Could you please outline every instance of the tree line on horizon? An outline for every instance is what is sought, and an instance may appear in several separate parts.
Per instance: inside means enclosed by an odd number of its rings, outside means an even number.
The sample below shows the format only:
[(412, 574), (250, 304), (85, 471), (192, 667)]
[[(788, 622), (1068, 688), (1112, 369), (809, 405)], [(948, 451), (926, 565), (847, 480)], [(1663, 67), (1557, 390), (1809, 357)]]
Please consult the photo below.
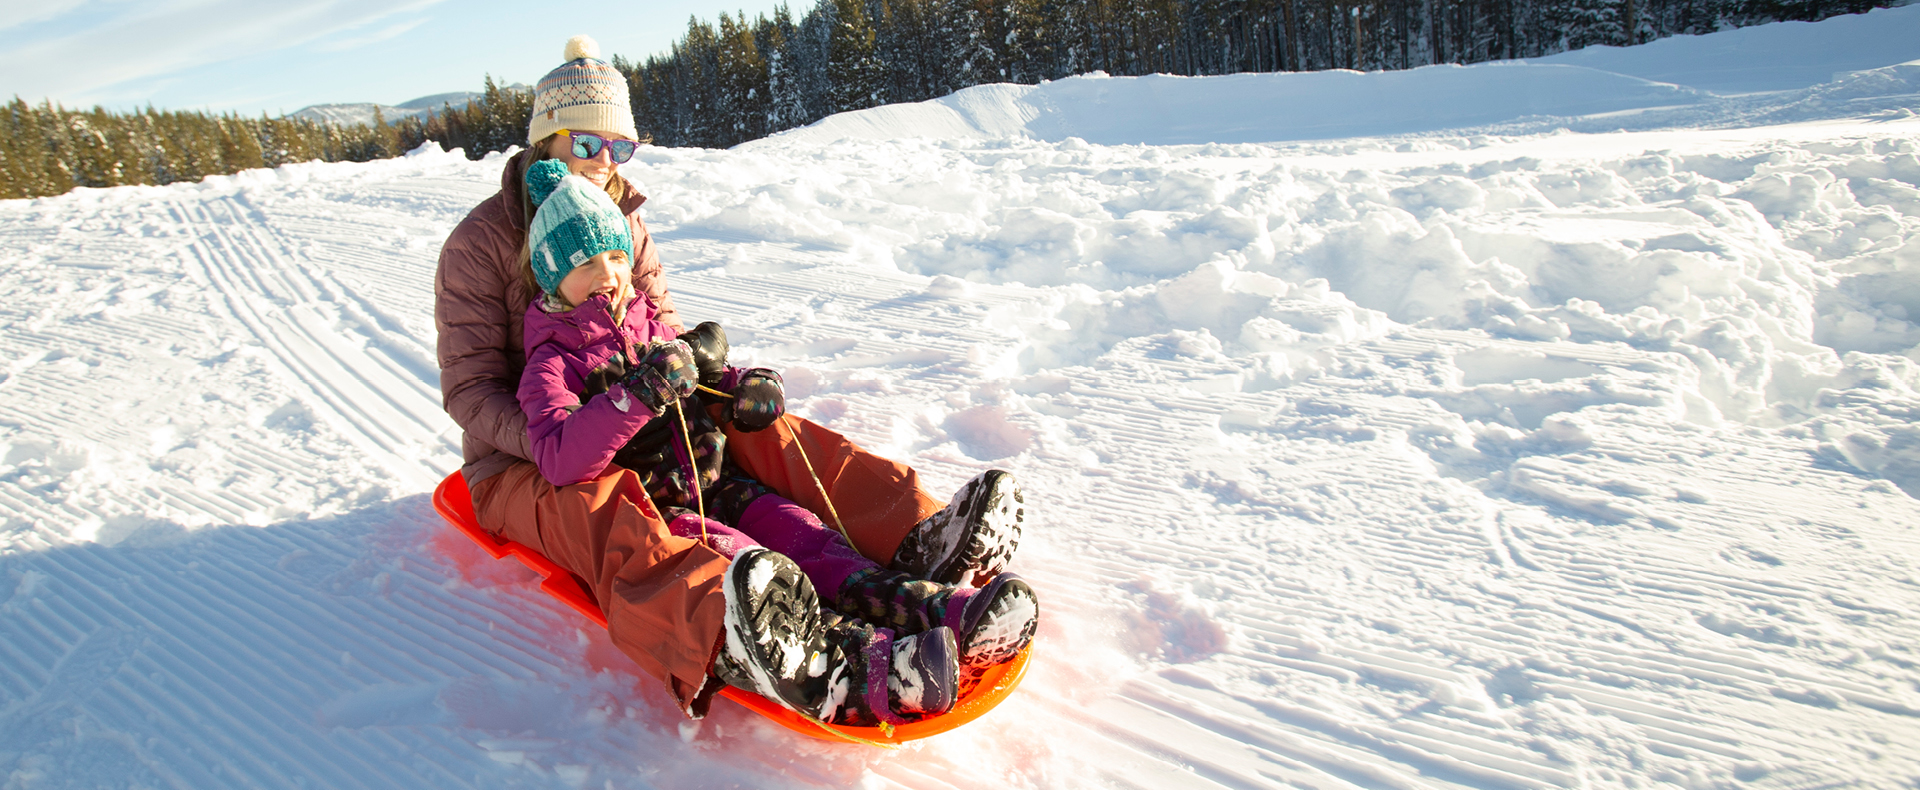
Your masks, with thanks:
[[(1809, 21), (1891, 5), (1897, 0), (821, 0), (796, 21), (786, 6), (752, 20), (722, 13), (715, 25), (692, 17), (686, 35), (666, 53), (635, 62), (615, 54), (610, 62), (627, 77), (637, 128), (659, 146), (727, 147), (814, 122), (834, 113), (936, 98), (973, 85), (1001, 82), (1032, 84), (1084, 73), (1205, 75), (1334, 69), (1387, 70), (1544, 56), (1593, 45), (1625, 45), (1777, 21)], [(475, 158), (525, 144), (532, 94), (496, 83), (489, 75), (482, 95), (468, 104), (389, 124), (377, 114), (373, 126), (195, 112), (70, 110), (49, 102), (0, 104), (0, 199), (62, 194), (72, 188), (171, 183), (300, 161), (366, 161), (400, 155), (430, 140)]]
[(345, 127), (293, 118), (274, 118), (145, 109), (123, 114), (102, 109), (70, 110), (46, 101), (36, 107), (17, 97), (0, 108), (0, 199), (40, 197), (61, 194), (78, 187), (103, 187), (197, 181), (211, 175), (227, 175), (247, 169), (310, 161), (366, 161), (398, 153), (389, 145), (383, 145), (376, 130), (358, 125)]

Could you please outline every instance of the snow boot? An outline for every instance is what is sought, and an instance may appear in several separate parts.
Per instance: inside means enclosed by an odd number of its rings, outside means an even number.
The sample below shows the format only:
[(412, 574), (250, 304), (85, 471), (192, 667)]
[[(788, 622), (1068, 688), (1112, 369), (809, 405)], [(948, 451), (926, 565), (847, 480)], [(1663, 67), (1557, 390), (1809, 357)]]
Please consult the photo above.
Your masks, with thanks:
[(1011, 559), (1021, 536), (1025, 497), (1012, 473), (1002, 470), (989, 470), (972, 479), (960, 489), (948, 506), (917, 524), (900, 544), (889, 567), (913, 577), (948, 584), (978, 582), (999, 573)]
[(739, 552), (728, 566), (723, 584), (726, 604), (722, 647), (714, 663), (713, 676), (730, 685), (759, 694), (769, 700), (807, 716), (819, 717), (831, 658), (815, 590), (797, 565), (784, 555), (754, 545)]
[(864, 622), (828, 611), (821, 616), (827, 627), (828, 641), (838, 653), (827, 681), (822, 719), (830, 723), (858, 726), (896, 725), (947, 712), (957, 700), (958, 658), (952, 630), (942, 626), (918, 634), (897, 637), (891, 629), (877, 628)]
[(959, 655), (961, 695), (965, 695), (990, 667), (1009, 661), (1030, 642), (1036, 628), (1039, 610), (1035, 591), (1014, 573), (1001, 573), (981, 588), (961, 587), (914, 579), (903, 573), (873, 568), (850, 575), (837, 594), (837, 610), (910, 635), (943, 626), (953, 630)]

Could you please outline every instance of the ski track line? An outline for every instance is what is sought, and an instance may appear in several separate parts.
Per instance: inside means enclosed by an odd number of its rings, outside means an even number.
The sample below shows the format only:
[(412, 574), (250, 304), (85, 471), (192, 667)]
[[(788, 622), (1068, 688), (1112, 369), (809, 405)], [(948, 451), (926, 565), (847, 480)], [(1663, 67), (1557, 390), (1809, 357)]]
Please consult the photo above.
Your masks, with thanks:
[[(1182, 697), (1158, 679), (1132, 681), (1122, 697), (1142, 707), (1211, 733), (1216, 733), (1255, 750), (1268, 760), (1295, 762), (1320, 775), (1349, 786), (1393, 788), (1397, 790), (1412, 790), (1433, 786), (1426, 781), (1370, 759), (1372, 752), (1342, 742), (1303, 737), (1235, 713), (1262, 714), (1234, 704), (1234, 700), (1224, 697), (1200, 703)], [(1240, 708), (1234, 713), (1222, 712), (1222, 708)]]
[[(405, 375), (396, 375), (393, 379), (433, 399), (438, 393), (437, 363), (423, 349), (432, 342), (414, 335), (398, 321), (383, 321), (375, 315), (386, 313), (356, 291), (341, 289), (327, 277), (316, 276), (315, 272), (333, 270), (319, 264), (339, 262), (321, 256), (305, 266), (284, 266), (279, 271), (291, 285), (314, 290), (316, 298), (342, 307), (345, 317), (362, 330), (369, 343), (369, 350), (383, 352), (371, 359), (388, 368), (401, 363)], [(338, 233), (349, 228), (330, 228), (286, 221), (277, 217), (270, 221), (280, 239), (279, 245), (289, 261), (294, 255), (291, 245), (296, 242), (299, 230), (308, 230), (310, 236), (340, 237), (326, 231)], [(392, 277), (394, 286), (404, 284), (416, 287), (371, 289), (376, 294), (391, 292), (412, 293), (414, 304), (426, 304), (432, 299), (430, 287), (420, 288), (418, 284), (431, 283), (430, 277), (425, 275), (423, 262), (416, 260), (414, 266), (422, 271), (411, 277)], [(269, 223), (268, 217), (259, 214), (260, 223), (233, 223), (253, 230), (262, 256), (278, 258), (267, 245), (269, 241), (259, 236), (259, 228)], [(396, 265), (376, 267), (380, 271), (399, 274), (407, 271)], [(418, 410), (414, 399), (402, 399), (395, 404)], [(305, 277), (297, 278), (291, 276), (297, 272)]]
[[(1130, 706), (1110, 705), (1102, 712), (1109, 715), (1090, 719), (1085, 723), (1105, 737), (1145, 756), (1156, 758), (1188, 774), (1188, 778), (1172, 786), (1192, 786), (1196, 780), (1203, 780), (1214, 786), (1239, 790), (1267, 790), (1290, 786), (1235, 764), (1260, 763), (1263, 756), (1246, 745), (1235, 743), (1178, 717), (1168, 716), (1150, 707), (1134, 703)], [(1180, 747), (1169, 747), (1168, 743), (1179, 743)], [(1133, 702), (1119, 697), (1120, 702)]]
[(216, 216), (210, 206), (175, 205), (178, 221), (198, 229), (200, 241), (192, 247), (200, 275), (223, 295), (228, 314), (247, 328), (299, 382), (316, 412), (383, 467), (415, 487), (428, 489), (446, 473), (444, 457), (423, 456), (421, 449), (440, 443), (450, 424), (436, 399), (419, 378), (360, 345), (343, 342), (337, 332), (322, 328), (335, 322), (318, 303), (326, 289), (317, 287), (315, 278), (289, 263), (287, 250), (262, 237), (268, 230), (240, 214), (240, 208), (222, 200), (217, 204), (225, 216)]
[[(1573, 779), (1561, 772), (1460, 743), (1413, 737), (1404, 732), (1334, 723), (1310, 716), (1318, 730), (1341, 736), (1347, 743), (1374, 753), (1385, 752), (1429, 776), (1457, 780), (1464, 775), (1471, 780), (1462, 783), (1482, 787), (1537, 788), (1569, 786)], [(1144, 704), (1171, 711), (1210, 728), (1232, 732), (1236, 739), (1272, 747), (1280, 742), (1276, 728), (1223, 711), (1223, 704), (1196, 700), (1157, 684), (1130, 695)]]
[[(31, 302), (13, 302), (0, 313), (11, 324), (3, 347), (15, 357), (0, 386), (15, 393), (0, 410), (0, 419), (31, 436), (61, 437), (111, 448), (142, 445), (148, 437), (134, 435), (121, 420), (99, 418), (102, 407), (143, 408), (146, 395), (115, 380), (91, 385), (74, 377), (48, 378), (34, 369), (50, 358), (63, 363), (91, 358), (118, 359), (123, 346), (145, 342), (152, 336), (166, 337), (187, 327), (185, 322), (120, 310), (100, 311), (102, 293), (115, 293), (142, 275), (115, 271), (99, 275), (106, 283), (91, 293), (75, 294), (64, 301), (78, 313), (57, 320), (45, 321), (19, 313)], [(108, 515), (92, 506), (74, 507), (59, 497), (48, 497), (41, 484), (12, 475), (0, 482), (0, 498), (8, 503), (13, 514), (25, 522), (78, 523)], [(9, 543), (16, 538), (0, 535), (0, 540)], [(15, 404), (32, 404), (35, 408), (23, 408)], [(9, 549), (0, 542), (0, 552)]]
[(436, 330), (419, 307), (433, 303), (432, 269), (427, 247), (436, 249), (446, 230), (436, 223), (411, 230), (424, 235), (409, 235), (400, 252), (372, 247), (379, 239), (366, 233), (363, 228), (394, 224), (393, 216), (371, 216), (374, 212), (337, 206), (321, 210), (302, 204), (270, 206), (272, 224), (289, 249), (298, 249), (308, 265), (301, 267), (304, 272), (325, 271), (326, 277), (313, 277), (316, 285), (369, 340), (370, 347), (390, 357), (426, 385), (431, 394), (438, 396), (438, 363), (431, 351), (436, 343)]

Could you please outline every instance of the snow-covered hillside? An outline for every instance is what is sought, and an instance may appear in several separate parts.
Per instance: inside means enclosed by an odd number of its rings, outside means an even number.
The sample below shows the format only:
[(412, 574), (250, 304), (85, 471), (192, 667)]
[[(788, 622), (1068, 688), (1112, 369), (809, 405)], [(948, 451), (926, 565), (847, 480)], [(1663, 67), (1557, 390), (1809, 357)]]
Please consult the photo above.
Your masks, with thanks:
[(1915, 24), (1920, 12), (1909, 0), (1903, 0), (1902, 7), (1834, 17), (1817, 23), (1789, 22), (1726, 31), (1705, 37), (1678, 36), (1628, 48), (1597, 46), (1530, 60), (1537, 63), (1583, 66), (1657, 81), (1675, 83), (1720, 94), (1796, 90), (1835, 79), (1846, 72), (1869, 70), (1912, 60), (1916, 55)]
[(1502, 134), (1733, 127), (1852, 117), (1909, 118), (1920, 90), (1920, 5), (1833, 18), (1819, 23), (1784, 23), (1729, 31), (1709, 36), (1680, 36), (1630, 48), (1596, 47), (1530, 61), (1424, 67), (1405, 71), (1364, 73), (1344, 70), (1278, 76), (1265, 74), (1199, 78), (1158, 75), (1140, 78), (1077, 77), (1037, 85), (992, 85), (970, 88), (932, 101), (844, 113), (742, 148), (779, 147), (844, 139), (887, 140), (908, 136), (950, 140), (1022, 138), (1059, 142), (1073, 138), (1102, 145), (1275, 142), (1387, 135), (1452, 135), (1473, 131)]
[[(683, 313), (724, 323), (744, 359), (785, 370), (794, 410), (914, 465), (943, 490), (992, 465), (1020, 472), (1035, 516), (1016, 566), (1045, 597), (1033, 672), (1009, 702), (974, 724), (896, 752), (800, 740), (727, 704), (693, 725), (592, 627), (439, 523), (426, 492), (457, 464), (457, 430), (439, 409), (430, 280), (440, 240), (497, 182), (501, 162), (432, 151), (372, 164), (291, 166), (188, 185), (89, 190), (0, 209), (0, 583), (0, 787), (1210, 787), (1251, 788), (1910, 787), (1920, 780), (1920, 367), (1920, 98), (1898, 66), (1703, 112), (1729, 98), (1566, 66), (1497, 65), (1442, 70), (1445, 81), (1485, 101), (1422, 127), (1385, 112), (1319, 142), (1241, 93), (1397, 101), (1418, 73), (1065, 80), (1038, 88), (984, 87), (917, 108), (878, 108), (730, 151), (648, 149), (623, 172), (640, 184)], [(1516, 108), (1495, 95), (1568, 76), (1625, 92), (1548, 98), (1558, 110)], [(1098, 101), (1150, 94), (1178, 103), (1155, 126)]]

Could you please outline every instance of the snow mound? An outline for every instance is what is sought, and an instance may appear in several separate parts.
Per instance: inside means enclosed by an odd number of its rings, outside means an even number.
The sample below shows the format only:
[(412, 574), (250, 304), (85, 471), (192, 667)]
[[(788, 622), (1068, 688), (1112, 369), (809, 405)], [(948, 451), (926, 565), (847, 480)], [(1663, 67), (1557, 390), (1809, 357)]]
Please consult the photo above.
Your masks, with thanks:
[[(1920, 149), (1892, 123), (1886, 133), (1800, 142), (1750, 143), (1692, 135), (1552, 135), (1523, 141), (1436, 136), (1417, 141), (1354, 141), (1285, 147), (1242, 143), (1150, 150), (1031, 140), (846, 142), (834, 149), (759, 148), (731, 152), (724, 166), (698, 154), (657, 159), (689, 194), (675, 197), (687, 229), (846, 249), (875, 265), (949, 279), (935, 289), (954, 293), (957, 281), (1047, 287), (1046, 310), (1005, 317), (1028, 338), (1019, 363), (1029, 372), (1088, 363), (1116, 350), (1229, 360), (1241, 370), (1216, 385), (1259, 390), (1313, 376), (1331, 362), (1321, 351), (1411, 326), (1533, 341), (1614, 342), (1676, 355), (1688, 381), (1652, 399), (1700, 421), (1797, 422), (1824, 410), (1823, 389), (1853, 387), (1863, 374), (1850, 354), (1914, 353), (1920, 342), (1920, 228)], [(1825, 86), (1834, 93), (1906, 91), (1917, 68), (1903, 65), (1857, 73)], [(1089, 79), (1078, 86), (1147, 85), (1155, 82)], [(1091, 118), (1096, 101), (1082, 94), (1076, 112)], [(1905, 469), (1855, 453), (1867, 467)], [(1033, 90), (1058, 98), (1068, 81)], [(1243, 79), (1192, 80), (1199, 88)]]
[[(839, 114), (768, 139), (775, 145), (825, 144), (844, 139), (886, 140), (907, 137), (947, 139), (992, 139), (1017, 136), (1054, 142), (1074, 138), (1105, 145), (1273, 142), (1421, 132), (1484, 125), (1534, 116), (1578, 116), (1648, 107), (1693, 104), (1705, 96), (1698, 91), (1580, 67), (1495, 63), (1470, 66), (1440, 65), (1402, 71), (1367, 73), (1347, 71), (1190, 77), (1159, 75), (1136, 77), (1080, 76), (1033, 86), (999, 84), (973, 87), (939, 99)], [(750, 149), (768, 142), (758, 141), (741, 146)]]

